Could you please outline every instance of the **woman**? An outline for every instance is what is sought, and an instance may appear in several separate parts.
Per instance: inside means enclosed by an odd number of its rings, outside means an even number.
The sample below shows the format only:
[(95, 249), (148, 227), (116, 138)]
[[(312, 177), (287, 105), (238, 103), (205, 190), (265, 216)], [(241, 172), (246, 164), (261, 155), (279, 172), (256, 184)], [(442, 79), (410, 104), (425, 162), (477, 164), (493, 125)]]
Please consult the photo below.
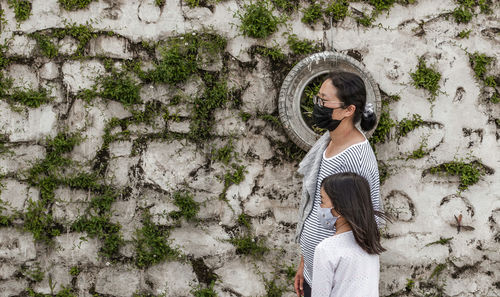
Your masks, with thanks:
[(380, 245), (380, 234), (375, 220), (375, 216), (382, 219), (387, 220), (385, 214), (373, 210), (369, 185), (366, 179), (355, 173), (339, 173), (328, 177), (323, 180), (321, 190), (321, 201), (318, 219), (325, 229), (336, 229), (336, 233), (320, 242), (316, 247), (314, 255), (314, 262), (312, 292), (312, 297), (347, 297), (352, 296), (379, 297), (379, 280), (380, 268), (378, 255), (386, 250)]
[(376, 122), (376, 118), (372, 106), (366, 104), (366, 92), (364, 82), (358, 75), (347, 72), (335, 72), (328, 75), (327, 79), (322, 83), (318, 95), (314, 97), (313, 119), (317, 127), (328, 129), (328, 132), (319, 139), (300, 163), (298, 172), (304, 176), (296, 235), (296, 241), (300, 243), (302, 256), (295, 278), (294, 286), (298, 296), (310, 297), (313, 269), (314, 250), (320, 241), (335, 234), (335, 229), (329, 230), (322, 227), (317, 218), (318, 209), (321, 201), (320, 192), (320, 187), (324, 178), (330, 175), (343, 172), (354, 172), (365, 178), (369, 184), (372, 203), (375, 210), (381, 209), (379, 190), (379, 176), (377, 162), (372, 148), (362, 132), (357, 129), (355, 125), (359, 122), (362, 129), (367, 131), (373, 128)]

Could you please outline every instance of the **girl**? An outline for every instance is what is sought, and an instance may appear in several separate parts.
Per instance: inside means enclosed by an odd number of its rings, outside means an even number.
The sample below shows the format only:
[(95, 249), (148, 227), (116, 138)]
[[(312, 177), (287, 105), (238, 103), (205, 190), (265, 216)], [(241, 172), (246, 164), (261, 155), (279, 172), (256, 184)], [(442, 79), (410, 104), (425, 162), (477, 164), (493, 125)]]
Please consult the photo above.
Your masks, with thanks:
[(335, 234), (335, 230), (324, 228), (318, 221), (317, 216), (321, 200), (320, 193), (320, 187), (324, 178), (330, 175), (343, 172), (354, 172), (365, 178), (369, 183), (372, 203), (375, 210), (381, 209), (380, 201), (378, 164), (370, 144), (361, 131), (357, 129), (356, 124), (360, 123), (361, 130), (370, 131), (376, 123), (376, 116), (371, 105), (366, 103), (366, 92), (364, 82), (358, 75), (347, 72), (335, 72), (328, 75), (327, 79), (323, 82), (317, 95), (314, 99), (314, 107), (313, 116), (316, 126), (327, 129), (327, 133), (320, 138), (300, 163), (298, 172), (303, 175), (302, 190), (295, 242), (300, 243), (301, 251), (300, 263), (296, 273), (294, 285), (297, 296), (310, 297), (313, 272), (313, 261), (315, 248), (322, 240)]
[(318, 214), (318, 220), (325, 229), (337, 228), (335, 235), (325, 239), (316, 246), (314, 257), (314, 264), (312, 288), (312, 297), (352, 296), (378, 297), (379, 271), (379, 254), (385, 250), (380, 243), (380, 234), (374, 216), (387, 220), (386, 216), (378, 211), (374, 211), (370, 197), (370, 190), (368, 182), (362, 177), (354, 173), (340, 173), (328, 177), (323, 180), (321, 188), (321, 202)]

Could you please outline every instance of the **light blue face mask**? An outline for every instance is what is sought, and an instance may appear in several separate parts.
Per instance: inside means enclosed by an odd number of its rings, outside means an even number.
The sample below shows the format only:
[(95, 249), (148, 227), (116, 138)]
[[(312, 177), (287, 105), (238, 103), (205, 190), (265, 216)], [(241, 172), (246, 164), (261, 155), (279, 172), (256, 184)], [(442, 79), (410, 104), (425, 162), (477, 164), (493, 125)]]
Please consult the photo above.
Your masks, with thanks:
[(326, 229), (333, 230), (335, 225), (335, 223), (338, 218), (337, 216), (333, 216), (331, 212), (332, 208), (323, 208), (319, 207), (318, 217), (319, 223)]

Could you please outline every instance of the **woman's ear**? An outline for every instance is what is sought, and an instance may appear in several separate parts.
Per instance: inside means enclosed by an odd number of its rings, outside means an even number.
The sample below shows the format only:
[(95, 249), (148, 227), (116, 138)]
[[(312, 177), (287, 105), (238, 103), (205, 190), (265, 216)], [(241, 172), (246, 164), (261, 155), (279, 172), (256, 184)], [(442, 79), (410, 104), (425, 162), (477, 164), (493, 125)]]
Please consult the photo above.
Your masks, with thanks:
[(356, 106), (352, 104), (350, 105), (349, 106), (345, 108), (346, 116), (347, 117), (349, 117), (354, 114), (356, 110)]

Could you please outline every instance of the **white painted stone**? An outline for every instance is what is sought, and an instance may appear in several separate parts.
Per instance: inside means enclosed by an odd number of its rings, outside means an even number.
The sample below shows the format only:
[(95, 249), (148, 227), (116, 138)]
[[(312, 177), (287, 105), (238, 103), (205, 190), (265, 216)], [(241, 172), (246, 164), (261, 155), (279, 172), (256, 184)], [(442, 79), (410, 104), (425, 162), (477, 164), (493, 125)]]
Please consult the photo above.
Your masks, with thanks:
[[(206, 170), (202, 169), (198, 170), (197, 174), (193, 178), (189, 180), (189, 187), (196, 189), (202, 192), (206, 192), (212, 196), (216, 196), (222, 192), (224, 187), (224, 182), (221, 178), (217, 178), (217, 176), (222, 176), (224, 173), (224, 169), (215, 169), (211, 168)], [(203, 203), (203, 200), (198, 201)]]
[(86, 211), (88, 204), (84, 203), (64, 203), (56, 202), (52, 207), (52, 214), (54, 219), (59, 222), (71, 224), (73, 222), (79, 217), (83, 215)]
[(90, 192), (91, 191), (86, 191), (82, 190), (72, 189), (68, 187), (59, 187), (54, 191), (55, 197), (58, 200), (64, 203), (71, 202), (75, 203), (76, 202), (90, 202), (91, 198), (95, 195)]
[(154, 123), (148, 124), (144, 123), (136, 124), (132, 124), (128, 126), (128, 130), (132, 133), (137, 134), (144, 134), (161, 133), (165, 128), (165, 122), (162, 117), (156, 117), (153, 122)]
[(36, 41), (24, 35), (14, 35), (6, 52), (7, 57), (8, 56), (15, 56), (28, 57), (32, 56), (34, 50), (36, 46)]
[(125, 241), (131, 241), (135, 237), (135, 233), (138, 228), (141, 228), (141, 224), (138, 220), (134, 220), (135, 216), (136, 200), (130, 200), (128, 201), (118, 201), (114, 202), (111, 209), (112, 215), (110, 221), (113, 223), (119, 223), (122, 227), (121, 232)]
[(199, 68), (200, 68), (206, 71), (215, 72), (221, 71), (224, 65), (223, 64), (223, 60), (222, 53), (218, 52), (214, 54), (205, 49), (206, 48), (201, 47), (199, 50), (198, 55)]
[(58, 133), (55, 128), (57, 124), (57, 115), (51, 106), (46, 105), (33, 109), (31, 108), (22, 113), (12, 111), (5, 101), (0, 101), (0, 133), (9, 135), (10, 142), (22, 142), (39, 140), (44, 139), (49, 136), (52, 137)]
[(415, 219), (415, 210), (412, 199), (405, 193), (400, 191), (392, 191), (388, 196), (384, 197), (384, 211), (392, 216), (396, 220), (401, 221), (408, 222)]
[(190, 132), (190, 122), (188, 121), (168, 121), (167, 125), (170, 132), (181, 133), (186, 134)]
[(39, 85), (38, 76), (36, 70), (31, 67), (27, 65), (19, 64), (13, 64), (8, 67), (8, 73), (9, 77), (13, 79), (13, 87), (18, 87), (24, 89), (37, 89)]
[(64, 88), (62, 83), (56, 80), (45, 81), (41, 80), (40, 87), (45, 89), (48, 93), (48, 97), (52, 97), (51, 103), (53, 104), (62, 103), (68, 99), (68, 94)]
[(89, 272), (85, 271), (79, 272), (81, 273), (77, 276), (76, 287), (76, 291), (78, 295), (78, 296), (87, 297), (93, 297), (89, 292), (89, 291), (95, 283), (96, 279), (96, 271), (88, 269), (90, 270)]
[(52, 62), (47, 62), (49, 63), (46, 63), (41, 67), (39, 71), (40, 77), (44, 79), (51, 80), (57, 78), (59, 75), (59, 67), (56, 63)]
[(85, 60), (81, 61), (77, 60), (75, 61), (69, 61), (63, 64), (62, 69), (63, 77), (63, 81), (67, 87), (70, 92), (75, 93), (81, 90), (91, 88), (95, 84), (95, 80), (99, 75), (103, 75), (105, 72), (104, 66), (100, 62), (96, 60)]
[(113, 157), (123, 157), (128, 156), (131, 154), (132, 148), (133, 143), (130, 141), (115, 141), (109, 145), (110, 156)]
[(100, 270), (96, 279), (96, 284), (95, 289), (97, 293), (104, 294), (108, 294), (114, 296), (132, 297), (134, 293), (138, 291), (140, 287), (141, 272), (134, 269), (109, 267), (104, 269)]
[(22, 279), (18, 280), (14, 279), (10, 280), (4, 281), (0, 281), (0, 288), (2, 291), (3, 296), (7, 297), (16, 296), (17, 296), (25, 291), (28, 286), (28, 282), (26, 280)]
[(139, 5), (138, 12), (138, 18), (143, 22), (147, 24), (159, 22), (157, 21), (160, 19), (161, 13), (161, 12), (160, 8), (156, 5), (154, 0), (142, 0)]
[(250, 216), (259, 216), (264, 214), (270, 210), (271, 210), (271, 203), (267, 197), (265, 197), (257, 195), (251, 195), (244, 203), (244, 213)]
[(32, 145), (22, 144), (15, 147), (10, 148), (13, 154), (4, 154), (0, 155), (0, 173), (3, 174), (14, 173), (20, 170), (29, 166), (33, 162), (38, 159), (43, 159), (45, 156), (45, 147), (38, 145)]
[(113, 36), (100, 36), (95, 39), (91, 40), (90, 45), (90, 55), (95, 56), (104, 56), (112, 58), (125, 59), (130, 59), (133, 57), (133, 53), (129, 49), (129, 45), (127, 39), (119, 37)]
[(251, 46), (255, 44), (255, 41), (250, 39), (245, 38), (242, 36), (238, 36), (229, 40), (227, 46), (226, 50), (230, 53), (230, 55), (242, 62), (250, 62), (251, 58), (249, 54), (248, 55), (248, 50)]
[[(243, 154), (251, 153), (257, 157), (261, 160), (267, 160), (271, 159), (274, 155), (274, 153), (271, 147), (269, 140), (265, 137), (261, 135), (256, 135), (248, 134), (243, 138), (240, 141), (236, 142), (236, 149)], [(242, 128), (246, 131), (248, 129)]]
[(65, 36), (58, 44), (58, 50), (61, 55), (71, 55), (75, 54), (78, 48), (78, 41), (70, 36)]
[(196, 258), (211, 256), (216, 256), (227, 255), (234, 253), (235, 249), (233, 245), (228, 242), (230, 238), (228, 234), (218, 225), (210, 225), (203, 228), (187, 226), (182, 228), (177, 228), (172, 231), (169, 236), (172, 240), (172, 244), (180, 249), (184, 254), (191, 255)]
[(190, 292), (193, 285), (197, 285), (196, 276), (193, 271), (191, 265), (175, 261), (173, 262), (167, 261), (151, 267), (145, 272), (146, 279), (153, 284), (153, 294), (165, 294), (168, 296), (180, 296), (178, 297), (190, 296)]
[(39, 193), (38, 189), (30, 187), (26, 184), (13, 179), (2, 180), (3, 187), (0, 193), (0, 199), (6, 208), (6, 210), (4, 210), (4, 214), (12, 214), (18, 211), (21, 212), (25, 212), (27, 209), (29, 204), (28, 201), (30, 200), (35, 201), (39, 200)]
[(117, 157), (110, 160), (108, 166), (106, 174), (107, 178), (111, 181), (111, 183), (119, 187), (125, 187), (128, 183), (130, 179), (129, 175), (131, 174), (131, 167), (135, 166), (139, 162), (139, 157)]
[(146, 182), (152, 183), (157, 185), (164, 190), (169, 191), (173, 190), (189, 176), (190, 172), (202, 166), (204, 158), (194, 145), (175, 140), (169, 143), (155, 142), (150, 143), (143, 156), (143, 162), (142, 166), (144, 171), (144, 177)]
[(23, 262), (36, 258), (36, 252), (33, 238), (30, 233), (22, 233), (13, 228), (2, 228), (0, 231), (0, 259), (4, 259), (9, 260), (16, 262)]
[(10, 278), (15, 274), (17, 270), (16, 266), (8, 264), (9, 263), (3, 263), (1, 267), (0, 265), (0, 280), (5, 280)]
[(265, 69), (264, 63), (261, 59), (257, 65), (255, 70), (246, 76), (246, 80), (250, 83), (248, 88), (244, 92), (241, 99), (243, 103), (241, 109), (242, 111), (252, 113), (260, 113), (271, 114), (277, 109), (277, 92), (274, 87), (271, 74)]
[(266, 293), (262, 279), (255, 271), (254, 265), (242, 259), (235, 259), (235, 260), (228, 262), (221, 268), (216, 270), (215, 273), (220, 276), (224, 286), (230, 288), (242, 296), (248, 297), (253, 296), (262, 296)]
[(100, 263), (99, 258), (99, 250), (101, 246), (101, 242), (96, 238), (90, 238), (84, 233), (68, 233), (55, 237), (55, 241), (56, 247), (50, 251), (49, 258), (52, 263), (61, 263), (62, 260), (66, 266), (83, 265), (97, 265)]
[(213, 130), (215, 134), (220, 136), (239, 135), (246, 133), (247, 131), (245, 123), (240, 119), (242, 118), (238, 115), (238, 111), (234, 110), (226, 109), (221, 109), (223, 110), (218, 110), (214, 113), (215, 123)]
[[(72, 277), (69, 273), (68, 267), (56, 265), (58, 266), (49, 267), (46, 271), (45, 268), (44, 279), (40, 282), (37, 283), (33, 286), (33, 290), (37, 293), (46, 294), (56, 294), (60, 292), (64, 287), (68, 287), (71, 285), (71, 281)], [(51, 288), (51, 283), (52, 281), (53, 288)], [(48, 281), (50, 277), (51, 281)], [(54, 282), (56, 284), (54, 287)]]
[(175, 224), (175, 220), (174, 219), (170, 217), (170, 213), (174, 211), (178, 211), (179, 209), (178, 207), (171, 202), (167, 201), (158, 201), (154, 203), (154, 205), (149, 209), (149, 213), (150, 213), (152, 218), (151, 219), (153, 223), (157, 225), (168, 226)]

